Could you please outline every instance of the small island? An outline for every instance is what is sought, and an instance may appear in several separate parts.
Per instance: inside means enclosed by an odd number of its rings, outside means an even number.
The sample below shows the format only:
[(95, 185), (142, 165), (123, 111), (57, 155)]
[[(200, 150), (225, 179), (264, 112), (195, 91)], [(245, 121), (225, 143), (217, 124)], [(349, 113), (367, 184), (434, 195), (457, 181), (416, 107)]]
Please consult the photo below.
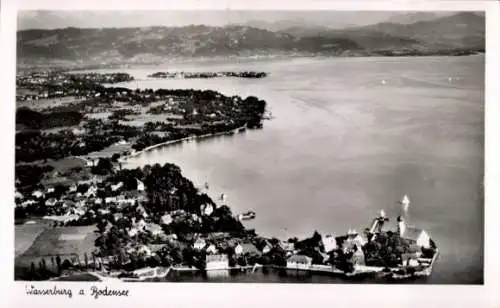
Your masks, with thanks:
[(264, 72), (259, 72), (246, 71), (242, 72), (157, 72), (147, 76), (153, 78), (166, 78), (195, 79), (218, 78), (225, 77), (248, 78), (254, 79), (263, 78), (268, 76), (268, 74)]

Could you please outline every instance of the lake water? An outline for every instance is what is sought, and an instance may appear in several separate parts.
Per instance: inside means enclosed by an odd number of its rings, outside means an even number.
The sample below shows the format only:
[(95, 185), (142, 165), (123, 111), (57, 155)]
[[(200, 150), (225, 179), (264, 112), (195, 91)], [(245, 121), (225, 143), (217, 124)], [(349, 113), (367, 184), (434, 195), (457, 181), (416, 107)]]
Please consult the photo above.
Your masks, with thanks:
[[(172, 162), (182, 167), (184, 174), (200, 186), (208, 180), (211, 196), (225, 194), (233, 212), (238, 213), (251, 209), (257, 213), (256, 219), (247, 223), (248, 227), (256, 229), (258, 233), (283, 238), (312, 235), (314, 230), (324, 233), (343, 234), (351, 227), (361, 231), (382, 208), (391, 218), (399, 214), (400, 206), (395, 202), (407, 193), (412, 201), (409, 211), (410, 223), (426, 230), (439, 246), (441, 253), (433, 274), (426, 282), (448, 284), (483, 283), (483, 232), (484, 82), (484, 56), (453, 57), (361, 58), (305, 59), (226, 63), (161, 67), (137, 67), (126, 71), (141, 80), (123, 84), (132, 88), (187, 88), (216, 90), (228, 95), (254, 95), (267, 101), (269, 109), (276, 118), (264, 123), (264, 129), (235, 135), (156, 149), (129, 160), (126, 166), (133, 167), (149, 164)], [(149, 73), (167, 70), (196, 70), (200, 71), (239, 70), (265, 71), (270, 73), (269, 78), (255, 79), (156, 80), (145, 78)]]

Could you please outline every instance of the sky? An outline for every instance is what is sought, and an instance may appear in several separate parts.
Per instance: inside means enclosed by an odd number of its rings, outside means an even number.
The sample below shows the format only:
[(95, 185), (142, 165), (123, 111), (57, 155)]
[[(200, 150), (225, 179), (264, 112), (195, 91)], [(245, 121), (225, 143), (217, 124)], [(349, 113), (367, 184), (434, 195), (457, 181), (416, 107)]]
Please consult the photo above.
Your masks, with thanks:
[(222, 26), (228, 24), (240, 24), (255, 20), (271, 22), (290, 20), (311, 25), (321, 25), (336, 28), (371, 24), (383, 21), (403, 12), (373, 11), (343, 11), (246, 11), (223, 10), (219, 11), (20, 11), (18, 17), (18, 30), (32, 29), (36, 28), (47, 29), (71, 27), (86, 28), (111, 28), (161, 26), (183, 26), (193, 24), (202, 24), (214, 26)]

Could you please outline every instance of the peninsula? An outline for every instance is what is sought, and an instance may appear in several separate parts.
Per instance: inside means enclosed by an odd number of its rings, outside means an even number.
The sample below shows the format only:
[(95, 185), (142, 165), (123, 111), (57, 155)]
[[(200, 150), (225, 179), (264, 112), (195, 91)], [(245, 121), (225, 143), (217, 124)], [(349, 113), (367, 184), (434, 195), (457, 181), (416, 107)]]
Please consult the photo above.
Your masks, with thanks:
[[(112, 280), (139, 281), (161, 279), (168, 280), (183, 272), (198, 273), (208, 277), (254, 273), (259, 271), (281, 275), (311, 275), (318, 272), (345, 277), (373, 276), (392, 279), (430, 275), (438, 253), (437, 247), (426, 232), (408, 225), (403, 214), (398, 217), (396, 230), (387, 228), (389, 220), (383, 211), (362, 234), (350, 229), (345, 235), (322, 235), (317, 232), (305, 239), (283, 239), (264, 237), (245, 227), (240, 219), (244, 214), (234, 214), (224, 200), (213, 201), (206, 192), (184, 177), (179, 167), (169, 163), (133, 169), (122, 168), (123, 158), (165, 143), (261, 127), (267, 102), (254, 97), (225, 96), (215, 91), (150, 89), (134, 90), (102, 85), (133, 79), (126, 74), (104, 75), (95, 74), (37, 73), (18, 77), (18, 109), (16, 115), (16, 190), (15, 194), (16, 242), (16, 279), (25, 280)], [(401, 202), (406, 208), (410, 201), (406, 196)]]

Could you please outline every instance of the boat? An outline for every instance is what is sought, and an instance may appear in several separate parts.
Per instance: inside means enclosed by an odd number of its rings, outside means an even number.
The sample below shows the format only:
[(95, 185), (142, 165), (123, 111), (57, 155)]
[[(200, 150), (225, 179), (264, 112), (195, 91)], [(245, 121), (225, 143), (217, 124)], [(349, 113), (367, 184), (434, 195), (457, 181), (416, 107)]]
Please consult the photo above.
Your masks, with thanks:
[(262, 118), (266, 120), (271, 120), (276, 118), (272, 115), (272, 112), (267, 112), (267, 114), (266, 112)]
[(243, 213), (238, 216), (239, 218), (239, 220), (251, 220), (255, 218), (256, 216), (255, 212), (251, 211), (246, 211), (248, 212)]

